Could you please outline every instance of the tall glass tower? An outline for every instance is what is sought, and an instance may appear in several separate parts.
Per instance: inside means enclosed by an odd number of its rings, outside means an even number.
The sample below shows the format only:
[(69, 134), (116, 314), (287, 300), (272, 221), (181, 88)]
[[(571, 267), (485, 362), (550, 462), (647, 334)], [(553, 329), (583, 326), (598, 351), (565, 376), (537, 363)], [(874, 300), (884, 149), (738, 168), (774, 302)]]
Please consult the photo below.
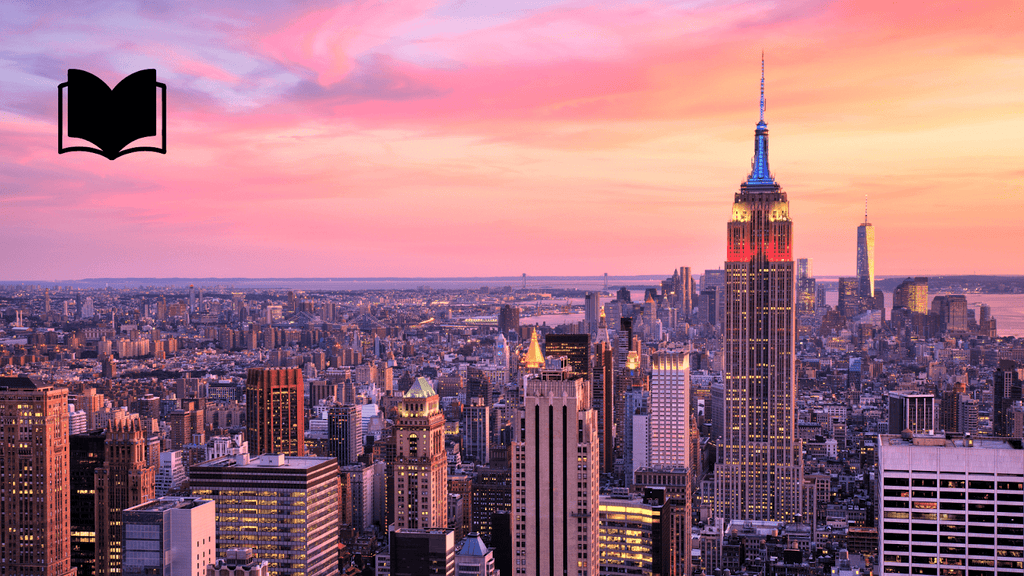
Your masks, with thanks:
[(762, 61), (761, 116), (755, 132), (755, 151), (751, 172), (734, 198), (732, 220), (728, 223), (724, 324), (725, 401), (723, 435), (716, 467), (715, 506), (716, 517), (724, 519), (792, 521), (801, 510), (802, 463), (800, 442), (795, 439), (795, 265), (792, 255), (792, 227), (787, 196), (768, 169), (768, 130), (764, 118), (764, 81)]
[(874, 226), (868, 222), (867, 213), (867, 206), (865, 201), (865, 221), (857, 227), (857, 261), (858, 295), (863, 298), (873, 298), (875, 293), (874, 254), (875, 239)]

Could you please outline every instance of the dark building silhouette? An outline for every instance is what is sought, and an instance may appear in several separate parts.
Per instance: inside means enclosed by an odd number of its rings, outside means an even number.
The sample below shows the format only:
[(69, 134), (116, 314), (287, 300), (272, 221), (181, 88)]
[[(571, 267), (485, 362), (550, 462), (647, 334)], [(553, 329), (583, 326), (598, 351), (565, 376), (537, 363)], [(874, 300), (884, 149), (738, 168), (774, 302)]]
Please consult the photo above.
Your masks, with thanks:
[(993, 434), (997, 436), (1008, 436), (1010, 432), (1010, 425), (1007, 417), (1010, 409), (1014, 403), (1022, 400), (1022, 381), (1017, 371), (1017, 363), (1011, 360), (1000, 360), (996, 371), (993, 376), (993, 409), (992, 413), (993, 425)]
[(78, 576), (94, 576), (96, 560), (95, 503), (95, 470), (103, 465), (105, 457), (105, 440), (106, 434), (103, 429), (70, 436), (70, 513), (71, 535), (71, 564), (78, 572)]
[(500, 333), (507, 336), (509, 332), (518, 332), (520, 327), (520, 310), (518, 307), (505, 304), (499, 311), (498, 320), (498, 329)]
[(552, 333), (545, 336), (545, 357), (564, 357), (568, 358), (572, 373), (572, 378), (584, 378), (588, 384), (591, 380), (590, 339), (589, 334), (558, 334)]

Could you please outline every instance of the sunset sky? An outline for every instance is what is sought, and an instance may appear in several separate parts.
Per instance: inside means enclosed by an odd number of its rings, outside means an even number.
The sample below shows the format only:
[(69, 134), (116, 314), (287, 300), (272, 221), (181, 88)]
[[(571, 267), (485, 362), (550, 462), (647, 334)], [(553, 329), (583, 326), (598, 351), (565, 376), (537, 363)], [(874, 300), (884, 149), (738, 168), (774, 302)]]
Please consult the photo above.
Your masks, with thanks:
[[(790, 198), (797, 257), (813, 257), (816, 275), (854, 275), (857, 226), (863, 219), (865, 193), (876, 232), (876, 272), (881, 275), (1024, 274), (1024, 5), (1019, 1), (950, 2), (856, 1), (444, 1), (44, 2), (0, 2), (0, 280), (55, 280), (94, 277), (361, 277), (670, 274), (673, 267), (721, 268), (732, 197), (750, 169), (764, 50), (771, 168)], [(88, 153), (57, 154), (57, 89), (71, 67), (89, 70), (112, 86), (136, 69), (153, 68), (168, 88), (168, 154), (132, 153), (113, 161)]]

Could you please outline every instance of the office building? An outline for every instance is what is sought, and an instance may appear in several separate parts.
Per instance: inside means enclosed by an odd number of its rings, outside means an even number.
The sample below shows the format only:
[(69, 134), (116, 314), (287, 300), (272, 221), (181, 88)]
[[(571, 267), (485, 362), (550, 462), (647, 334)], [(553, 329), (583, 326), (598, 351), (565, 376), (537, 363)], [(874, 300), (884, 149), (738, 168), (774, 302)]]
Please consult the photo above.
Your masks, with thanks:
[[(721, 325), (724, 315), (725, 275), (725, 271), (720, 269), (718, 270), (705, 270), (704, 274), (701, 279), (701, 293), (709, 292), (709, 297), (707, 316), (708, 323), (717, 327)], [(711, 294), (713, 294), (713, 304), (711, 301)]]
[(336, 459), (266, 454), (251, 460), (244, 454), (203, 463), (192, 467), (189, 473), (193, 495), (216, 502), (217, 550), (222, 553), (232, 548), (251, 547), (256, 557), (268, 561), (271, 576), (287, 576), (300, 573), (306, 576), (322, 576), (336, 574), (338, 564), (339, 494), (339, 472)]
[(482, 398), (475, 397), (467, 399), (467, 405), (463, 408), (462, 421), (462, 444), (464, 461), (485, 465), (489, 462), (491, 431), (490, 427), (491, 417), (490, 407), (485, 404)]
[(600, 512), (599, 544), (600, 556), (599, 575), (604, 576), (632, 575), (639, 576), (669, 575), (668, 553), (670, 545), (670, 533), (665, 514), (664, 491), (647, 489), (644, 494), (622, 495), (601, 495), (599, 501)]
[(160, 498), (165, 496), (169, 493), (181, 489), (187, 482), (188, 478), (183, 459), (183, 452), (180, 450), (172, 450), (159, 453), (160, 465), (155, 478), (155, 497)]
[(506, 520), (511, 508), (512, 494), (512, 476), (510, 468), (487, 468), (478, 468), (472, 482), (472, 500), (471, 523), (472, 530), (480, 534), (486, 543), (493, 547), (498, 547), (499, 543), (495, 541), (493, 534), (493, 520), (496, 514), (504, 514)]
[(96, 560), (95, 470), (103, 465), (105, 457), (105, 430), (95, 430), (82, 434), (70, 436), (70, 502), (71, 544), (71, 564), (79, 576), (94, 576)]
[(856, 278), (838, 278), (838, 311), (848, 320), (853, 318), (864, 311), (864, 301), (859, 294), (859, 280)]
[(568, 358), (573, 378), (583, 378), (588, 384), (591, 380), (590, 334), (560, 334), (552, 333), (545, 336), (545, 343), (544, 356), (553, 358), (564, 357)]
[(873, 299), (875, 295), (874, 255), (875, 239), (874, 226), (868, 222), (867, 213), (867, 207), (865, 202), (865, 221), (857, 227), (857, 267), (858, 295), (865, 300)]
[(351, 404), (333, 405), (328, 410), (328, 445), (329, 453), (337, 458), (339, 466), (344, 466), (357, 463), (364, 450), (365, 435), (363, 431), (362, 412), (359, 405)]
[(928, 291), (928, 278), (924, 277), (916, 277), (915, 279), (907, 278), (897, 286), (893, 293), (893, 308), (902, 307), (914, 312), (927, 315), (929, 302)]
[(455, 564), (457, 551), (454, 531), (449, 529), (423, 529), (397, 528), (389, 533), (390, 576), (456, 576)]
[(603, 340), (595, 343), (593, 363), (592, 405), (598, 414), (598, 429), (600, 448), (600, 473), (612, 473), (614, 469), (615, 455), (614, 449), (615, 417), (614, 411), (616, 394), (614, 356), (613, 349), (608, 340)]
[(648, 460), (645, 465), (653, 467), (688, 467), (690, 463), (690, 415), (689, 353), (657, 353), (651, 358), (652, 368), (650, 383), (650, 424), (648, 437), (650, 444)]
[(755, 153), (750, 174), (735, 196), (731, 221), (728, 225), (724, 334), (725, 413), (723, 433), (716, 466), (716, 517), (728, 521), (734, 519), (792, 521), (801, 511), (802, 461), (800, 442), (795, 438), (795, 268), (792, 256), (793, 237), (787, 196), (770, 171), (768, 155), (768, 130), (764, 118), (764, 86), (762, 77), (761, 119), (755, 131)]
[(888, 429), (890, 434), (899, 434), (906, 430), (916, 433), (930, 433), (936, 429), (937, 415), (935, 408), (935, 399), (933, 395), (929, 394), (894, 392), (889, 394), (889, 422)]
[(439, 407), (439, 397), (425, 377), (419, 377), (405, 394), (399, 406), (394, 428), (396, 451), (393, 467), (394, 487), (393, 498), (395, 515), (394, 524), (396, 528), (428, 529), (448, 527), (447, 509), (448, 505), (447, 458), (444, 441), (444, 428), (445, 418)]
[(600, 310), (599, 293), (595, 292), (587, 292), (585, 296), (584, 307), (584, 321), (585, 333), (590, 334), (596, 333), (598, 327)]
[(524, 378), (524, 400), (517, 427), (517, 438), (514, 444), (513, 531), (514, 569), (516, 574), (555, 574), (565, 576), (592, 576), (598, 573), (599, 506), (599, 476), (597, 418), (583, 379), (570, 379), (568, 369), (560, 371), (544, 370)]
[(955, 439), (906, 433), (879, 436), (877, 498), (879, 503), (878, 544), (880, 567), (883, 574), (937, 574), (945, 576), (990, 576), (1024, 573), (1024, 536), (1021, 531), (1024, 521), (1024, 453), (1019, 442), (1013, 443), (1000, 439), (964, 437)]
[[(342, 493), (342, 514), (345, 518), (341, 520), (341, 525), (349, 525), (361, 532), (367, 532), (372, 530), (373, 514), (374, 466), (356, 463), (340, 467), (340, 489)], [(350, 522), (344, 522), (350, 515)]]
[(5, 425), (0, 427), (0, 576), (71, 576), (76, 573), (71, 564), (70, 539), (69, 419), (67, 391), (28, 377), (0, 377), (0, 418)]
[(248, 371), (246, 383), (246, 408), (247, 438), (250, 453), (255, 455), (268, 454), (304, 455), (304, 396), (302, 371), (298, 368), (252, 368)]
[(99, 576), (109, 576), (121, 573), (123, 558), (123, 535), (122, 510), (153, 500), (155, 496), (155, 480), (157, 468), (147, 457), (147, 446), (146, 431), (138, 414), (117, 411), (108, 424), (105, 441), (105, 455), (103, 465), (95, 470), (96, 572)]
[(499, 310), (498, 321), (498, 329), (500, 334), (506, 336), (510, 333), (518, 333), (520, 326), (520, 309), (516, 306), (506, 304)]
[(992, 410), (993, 432), (994, 436), (1010, 436), (1010, 422), (1008, 415), (1011, 407), (1016, 403), (1024, 399), (1022, 395), (1022, 378), (1016, 362), (1007, 359), (999, 360), (998, 366), (993, 375), (993, 405)]
[(121, 573), (125, 576), (205, 576), (209, 565), (216, 561), (215, 548), (216, 531), (215, 520), (215, 506), (214, 501), (191, 497), (164, 497), (123, 510), (124, 538), (124, 557)]

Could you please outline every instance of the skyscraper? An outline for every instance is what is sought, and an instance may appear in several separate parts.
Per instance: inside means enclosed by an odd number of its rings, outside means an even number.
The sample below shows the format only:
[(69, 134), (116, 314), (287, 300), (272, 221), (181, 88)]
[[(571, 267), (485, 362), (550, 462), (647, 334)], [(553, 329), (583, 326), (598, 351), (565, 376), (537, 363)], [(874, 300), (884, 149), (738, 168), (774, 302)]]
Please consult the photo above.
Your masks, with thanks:
[(874, 298), (875, 288), (874, 259), (875, 234), (873, 225), (868, 222), (867, 215), (867, 206), (865, 200), (865, 221), (857, 227), (857, 263), (858, 295), (864, 300)]
[(147, 502), (155, 497), (155, 485), (156, 467), (148, 462), (146, 456), (146, 438), (140, 417), (136, 414), (117, 412), (117, 416), (108, 423), (105, 445), (105, 456), (103, 466), (96, 469), (95, 478), (96, 548), (96, 572), (98, 576), (108, 576), (121, 573), (123, 555), (123, 526), (121, 519), (123, 510)]
[(69, 446), (67, 390), (53, 387), (35, 379), (22, 377), (1, 377), (0, 382), (0, 418), (6, 425), (0, 428), (0, 508), (0, 575), (67, 576), (76, 572), (71, 566), (70, 543), (70, 509)]
[(439, 397), (425, 377), (419, 377), (405, 394), (398, 409), (399, 415), (395, 423), (396, 453), (394, 465), (394, 490), (395, 528), (443, 529), (448, 527), (447, 511), (448, 499), (447, 472), (447, 458), (444, 441), (444, 428), (445, 418), (439, 407)]
[(764, 120), (764, 82), (762, 62), (761, 117), (755, 132), (755, 153), (750, 174), (735, 196), (728, 234), (725, 299), (724, 346), (725, 411), (723, 435), (716, 470), (716, 517), (730, 519), (790, 521), (801, 512), (802, 459), (800, 442), (795, 439), (795, 267), (792, 255), (792, 223), (789, 216), (788, 198), (769, 170), (767, 125)]
[(591, 409), (587, 386), (581, 378), (569, 379), (569, 370), (545, 370), (524, 379), (524, 401), (517, 426), (517, 440), (514, 444), (513, 542), (515, 574), (577, 576), (596, 576), (599, 572), (599, 466), (596, 410)]
[(599, 293), (595, 292), (587, 292), (585, 296), (585, 333), (592, 334), (596, 332), (598, 328), (600, 303), (599, 305)]
[(95, 470), (103, 465), (105, 457), (105, 431), (101, 429), (81, 434), (70, 435), (70, 474), (71, 562), (79, 576), (94, 576), (96, 563), (95, 480)]
[(928, 314), (928, 277), (917, 277), (912, 279), (908, 278), (898, 285), (893, 294), (893, 308), (902, 307), (906, 308), (912, 312), (923, 314)]
[(584, 378), (586, 382), (591, 382), (590, 334), (560, 334), (552, 333), (545, 336), (545, 348), (544, 353), (546, 357), (567, 357), (572, 371), (572, 378)]
[(302, 371), (298, 368), (250, 368), (247, 375), (246, 388), (247, 439), (250, 453), (256, 455), (270, 453), (304, 456), (304, 397)]
[(288, 576), (294, 574), (309, 576), (337, 575), (338, 561), (339, 497), (339, 471), (335, 458), (297, 457), (278, 454), (260, 456), (250, 461), (247, 453), (210, 461), (192, 467), (190, 472), (193, 495), (215, 501), (217, 548), (221, 555), (231, 548), (252, 547), (257, 558), (269, 560), (271, 576)]

